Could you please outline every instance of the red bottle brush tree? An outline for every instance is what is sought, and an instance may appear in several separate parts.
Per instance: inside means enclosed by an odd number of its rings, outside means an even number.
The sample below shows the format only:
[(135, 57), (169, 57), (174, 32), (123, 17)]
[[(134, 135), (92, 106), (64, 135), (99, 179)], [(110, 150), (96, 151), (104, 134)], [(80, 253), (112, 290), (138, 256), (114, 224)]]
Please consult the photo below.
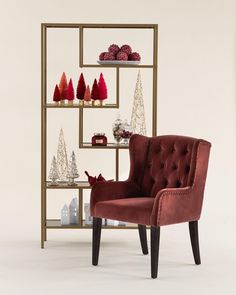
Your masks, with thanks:
[(103, 101), (103, 100), (107, 99), (107, 88), (106, 83), (104, 79), (103, 75), (101, 72), (98, 84), (99, 94), (99, 100)]
[(97, 80), (95, 79), (93, 84), (91, 94), (91, 98), (94, 100), (98, 100), (99, 98), (99, 90), (97, 82)]
[(63, 72), (59, 85), (60, 92), (61, 98), (61, 100), (65, 100), (66, 98), (66, 93), (68, 84), (67, 83), (67, 78), (65, 72)]
[(81, 74), (78, 82), (77, 89), (76, 97), (81, 100), (85, 99), (84, 98), (84, 94), (86, 89), (86, 86), (83, 74), (82, 72)]
[(59, 88), (57, 84), (56, 85), (54, 91), (53, 97), (53, 101), (57, 103), (61, 100), (61, 96)]
[(69, 82), (66, 93), (66, 99), (72, 103), (75, 97), (73, 83), (72, 84), (72, 79), (70, 79)]

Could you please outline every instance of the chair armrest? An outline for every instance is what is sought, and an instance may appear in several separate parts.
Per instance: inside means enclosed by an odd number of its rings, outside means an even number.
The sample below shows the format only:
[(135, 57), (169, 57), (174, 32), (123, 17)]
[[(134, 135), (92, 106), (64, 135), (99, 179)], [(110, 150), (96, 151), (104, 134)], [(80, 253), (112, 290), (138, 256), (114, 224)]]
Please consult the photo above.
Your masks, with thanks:
[(94, 213), (94, 208), (97, 202), (101, 201), (112, 200), (131, 197), (137, 197), (141, 196), (141, 191), (139, 187), (134, 183), (130, 181), (116, 181), (112, 182), (97, 182), (92, 188), (90, 202), (90, 210), (92, 217)]
[(157, 197), (156, 195), (151, 217), (151, 225), (158, 226), (173, 224), (177, 223), (186, 222), (197, 220), (200, 218), (201, 209), (202, 205), (202, 198), (198, 196), (199, 192), (193, 187), (176, 188), (164, 189), (158, 192)]

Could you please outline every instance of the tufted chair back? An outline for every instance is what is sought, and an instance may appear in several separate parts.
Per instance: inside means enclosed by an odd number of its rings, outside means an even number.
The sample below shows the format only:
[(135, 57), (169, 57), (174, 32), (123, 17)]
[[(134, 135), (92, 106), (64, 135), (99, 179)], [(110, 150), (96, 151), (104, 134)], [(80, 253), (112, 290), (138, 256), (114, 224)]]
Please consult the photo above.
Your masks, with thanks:
[(150, 138), (139, 135), (132, 135), (130, 142), (130, 169), (129, 180), (138, 184), (141, 188), (143, 195), (150, 197), (155, 197), (160, 190), (166, 188), (179, 188), (189, 186), (193, 183), (196, 164), (197, 150), (199, 143), (204, 140), (201, 140), (189, 137), (172, 135), (152, 137)]

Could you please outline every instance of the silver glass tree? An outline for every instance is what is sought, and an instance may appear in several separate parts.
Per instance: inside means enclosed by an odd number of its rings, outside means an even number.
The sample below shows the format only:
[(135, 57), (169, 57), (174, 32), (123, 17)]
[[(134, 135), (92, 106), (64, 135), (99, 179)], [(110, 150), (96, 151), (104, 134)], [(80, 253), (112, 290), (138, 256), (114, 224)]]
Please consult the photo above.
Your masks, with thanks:
[(57, 163), (58, 167), (59, 179), (61, 181), (67, 181), (68, 160), (67, 156), (66, 145), (64, 137), (64, 133), (62, 128), (61, 127), (58, 141), (57, 156)]
[(54, 155), (51, 163), (51, 166), (49, 174), (49, 178), (51, 181), (50, 185), (58, 185), (57, 180), (58, 179), (59, 179), (58, 167), (57, 165), (56, 158)]
[(67, 173), (67, 177), (69, 181), (68, 185), (73, 185), (75, 184), (74, 179), (79, 177), (76, 161), (76, 159), (74, 151), (73, 150), (70, 158), (69, 165)]
[(144, 106), (143, 93), (140, 70), (139, 70), (136, 83), (134, 95), (133, 106), (131, 120), (131, 126), (133, 133), (144, 135), (146, 135), (146, 131), (145, 114)]

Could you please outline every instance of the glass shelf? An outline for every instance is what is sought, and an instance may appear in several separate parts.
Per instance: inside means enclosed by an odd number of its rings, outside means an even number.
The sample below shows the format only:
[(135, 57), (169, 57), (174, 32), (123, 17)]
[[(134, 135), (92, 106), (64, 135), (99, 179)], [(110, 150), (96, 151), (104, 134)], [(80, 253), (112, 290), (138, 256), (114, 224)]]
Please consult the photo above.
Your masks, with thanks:
[[(51, 229), (92, 229), (92, 225), (86, 225), (84, 221), (83, 222), (82, 226), (78, 224), (74, 225), (61, 225), (60, 220), (58, 219), (47, 219), (46, 224), (46, 228)], [(126, 224), (126, 225), (119, 226), (103, 225), (102, 228), (107, 229), (137, 229), (137, 227), (135, 224), (127, 223)]]
[(99, 146), (93, 145), (90, 143), (84, 142), (78, 147), (82, 148), (93, 149), (128, 149), (130, 145), (124, 144), (109, 143), (105, 146)]
[(86, 181), (75, 181), (75, 185), (68, 185), (68, 183), (66, 182), (58, 182), (58, 185), (53, 185), (49, 184), (52, 182), (48, 181), (46, 183), (46, 188), (49, 189), (91, 189), (91, 188), (90, 184)]
[(95, 109), (112, 108), (118, 108), (120, 107), (116, 104), (107, 104), (99, 106), (91, 106), (93, 105), (89, 106), (79, 105), (78, 103), (74, 103), (73, 105), (64, 104), (66, 105), (57, 105), (54, 103), (47, 103), (47, 104), (42, 106), (45, 108), (83, 108), (90, 109), (97, 108)]
[(108, 68), (106, 67), (115, 68), (154, 68), (155, 66), (151, 64), (149, 65), (144, 65), (146, 64), (140, 65), (141, 64), (137, 65), (121, 64), (102, 64), (104, 65), (96, 64), (82, 64), (81, 67), (99, 68)]

